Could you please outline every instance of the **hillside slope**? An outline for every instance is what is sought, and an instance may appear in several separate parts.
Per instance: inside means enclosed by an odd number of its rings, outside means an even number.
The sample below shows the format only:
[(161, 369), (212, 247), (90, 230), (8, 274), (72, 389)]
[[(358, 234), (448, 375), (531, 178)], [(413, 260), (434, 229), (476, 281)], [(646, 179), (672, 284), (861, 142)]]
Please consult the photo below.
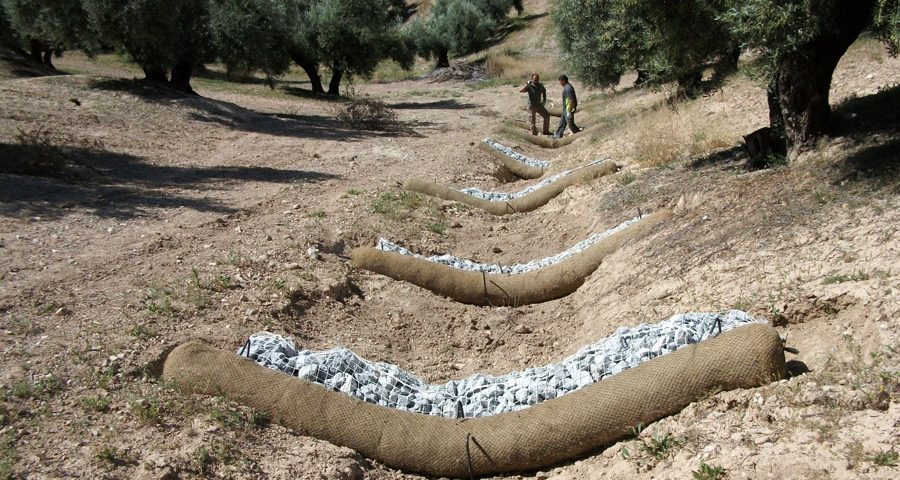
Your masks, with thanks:
[[(58, 66), (79, 75), (28, 78), (0, 76), (0, 150), (9, 155), (63, 154), (72, 165), (55, 178), (0, 174), (0, 470), (5, 477), (64, 478), (413, 478), (336, 446), (288, 431), (257, 412), (218, 398), (182, 395), (153, 376), (150, 367), (168, 347), (195, 337), (232, 351), (260, 329), (292, 336), (305, 348), (347, 347), (369, 359), (393, 363), (435, 382), (481, 373), (496, 374), (557, 361), (623, 326), (663, 320), (676, 313), (737, 308), (770, 320), (800, 353), (789, 356), (797, 376), (762, 388), (717, 394), (646, 428), (641, 436), (570, 463), (525, 475), (537, 478), (688, 478), (703, 465), (727, 469), (729, 478), (894, 478), (900, 441), (900, 129), (900, 60), (891, 58), (872, 40), (863, 39), (852, 48), (835, 73), (834, 96), (840, 133), (792, 165), (747, 174), (737, 147), (740, 136), (766, 124), (763, 85), (740, 73), (711, 95), (668, 108), (664, 90), (591, 90), (574, 81), (585, 106), (577, 119), (592, 131), (564, 148), (549, 151), (501, 134), (497, 138), (530, 155), (553, 162), (554, 172), (608, 156), (624, 167), (618, 174), (571, 188), (536, 212), (500, 217), (401, 191), (396, 184), (411, 175), (451, 185), (515, 192), (534, 181), (514, 181), (474, 145), (502, 123), (521, 129), (525, 116), (518, 88), (416, 80), (356, 86), (360, 92), (381, 99), (396, 111), (403, 128), (391, 133), (353, 129), (333, 118), (343, 103), (297, 93), (303, 80), (291, 79), (272, 92), (262, 83), (230, 84), (206, 77), (197, 84), (201, 97), (185, 97), (128, 80), (134, 73), (107, 56), (94, 63), (76, 54), (59, 59)], [(348, 250), (386, 237), (421, 253), (444, 253), (505, 264), (548, 256), (630, 217), (665, 207), (677, 210), (674, 219), (611, 255), (577, 292), (565, 298), (532, 306), (493, 308), (457, 304), (417, 287), (349, 267)], [(549, 2), (526, 2), (528, 12), (541, 12)]]

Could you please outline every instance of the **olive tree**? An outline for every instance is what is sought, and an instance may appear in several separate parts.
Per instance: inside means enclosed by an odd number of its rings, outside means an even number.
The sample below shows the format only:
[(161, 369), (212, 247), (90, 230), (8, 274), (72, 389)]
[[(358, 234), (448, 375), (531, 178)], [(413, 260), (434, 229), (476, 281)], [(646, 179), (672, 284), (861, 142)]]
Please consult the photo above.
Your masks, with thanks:
[(554, 13), (559, 39), (565, 58), (575, 72), (588, 83), (607, 84), (616, 81), (625, 70), (637, 68), (645, 72), (652, 82), (660, 83), (675, 80), (688, 85), (703, 68), (713, 65), (726, 72), (736, 64), (738, 45), (760, 52), (768, 68), (770, 121), (774, 137), (784, 139), (782, 147), (794, 156), (812, 146), (816, 139), (829, 132), (832, 124), (829, 96), (832, 75), (840, 58), (864, 30), (870, 29), (896, 53), (898, 44), (898, 0), (709, 0), (662, 1), (642, 0), (574, 0), (559, 3)]
[(2, 0), (1, 3), (9, 24), (4, 30), (5, 42), (13, 44), (14, 48), (25, 50), (34, 60), (52, 67), (52, 56), (73, 48), (88, 48), (92, 35), (87, 26), (87, 16), (83, 8), (81, 0)]
[(192, 93), (190, 82), (194, 68), (204, 59), (209, 46), (209, 0), (84, 0), (84, 5), (92, 26), (105, 44), (124, 50), (143, 70), (147, 80), (167, 83), (177, 89)]

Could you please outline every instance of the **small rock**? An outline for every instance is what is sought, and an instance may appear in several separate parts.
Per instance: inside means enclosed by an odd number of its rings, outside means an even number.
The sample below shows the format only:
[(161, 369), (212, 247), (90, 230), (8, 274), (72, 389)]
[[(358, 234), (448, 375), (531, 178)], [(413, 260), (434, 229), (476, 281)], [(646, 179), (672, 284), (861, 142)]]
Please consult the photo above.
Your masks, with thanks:
[(522, 324), (518, 325), (514, 328), (514, 333), (521, 334), (527, 334), (532, 333), (532, 331), (528, 326)]

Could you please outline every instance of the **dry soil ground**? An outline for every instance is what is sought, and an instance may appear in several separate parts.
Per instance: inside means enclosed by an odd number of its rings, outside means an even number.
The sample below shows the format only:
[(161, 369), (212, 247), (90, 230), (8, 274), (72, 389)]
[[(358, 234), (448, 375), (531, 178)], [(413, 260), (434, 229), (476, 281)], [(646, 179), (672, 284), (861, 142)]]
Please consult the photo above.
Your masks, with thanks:
[[(409, 176), (512, 191), (531, 182), (508, 183), (491, 158), (473, 146), (497, 125), (525, 117), (515, 88), (412, 81), (357, 86), (394, 107), (405, 128), (389, 133), (351, 129), (333, 118), (341, 103), (301, 95), (295, 82), (270, 92), (264, 85), (198, 80), (199, 97), (184, 97), (119, 78), (133, 75), (113, 61), (94, 63), (73, 54), (57, 61), (61, 69), (81, 74), (37, 77), (7, 76), (0, 81), (0, 141), (7, 152), (31, 151), (39, 139), (58, 145), (74, 163), (63, 177), (49, 178), (0, 174), (0, 467), (5, 476), (35, 478), (356, 478), (415, 478), (316, 439), (299, 436), (236, 404), (177, 393), (147, 374), (147, 366), (168, 345), (198, 337), (220, 348), (235, 349), (253, 332), (268, 330), (292, 336), (305, 348), (348, 347), (370, 359), (395, 363), (433, 381), (514, 370), (555, 361), (623, 326), (663, 320), (675, 313), (740, 308), (773, 321), (811, 372), (758, 389), (717, 394), (645, 429), (640, 437), (526, 478), (688, 478), (704, 464), (725, 469), (730, 478), (896, 478), (900, 443), (900, 243), (899, 64), (870, 41), (861, 41), (841, 64), (833, 85), (841, 133), (792, 165), (747, 174), (732, 153), (740, 135), (766, 124), (765, 98), (760, 84), (739, 74), (716, 92), (670, 111), (661, 92), (620, 89), (616, 92), (580, 91), (586, 105), (579, 121), (603, 127), (559, 151), (502, 139), (562, 170), (601, 156), (614, 157), (624, 168), (619, 174), (570, 189), (539, 211), (497, 218), (475, 210), (402, 192), (395, 184)], [(574, 295), (556, 301), (518, 308), (483, 308), (457, 304), (419, 288), (349, 267), (348, 250), (384, 236), (424, 253), (447, 252), (479, 260), (510, 262), (545, 257), (637, 213), (676, 206), (675, 219), (612, 255)]]

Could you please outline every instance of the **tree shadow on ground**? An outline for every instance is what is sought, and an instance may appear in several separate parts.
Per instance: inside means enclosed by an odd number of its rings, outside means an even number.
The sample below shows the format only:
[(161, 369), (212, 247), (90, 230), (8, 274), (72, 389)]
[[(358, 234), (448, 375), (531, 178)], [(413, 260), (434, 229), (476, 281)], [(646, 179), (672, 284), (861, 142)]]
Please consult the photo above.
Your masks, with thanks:
[(473, 109), (479, 107), (478, 105), (469, 103), (460, 103), (454, 99), (447, 100), (441, 100), (429, 102), (404, 102), (387, 105), (390, 108), (404, 110), (458, 110)]
[(729, 166), (746, 160), (747, 156), (744, 148), (740, 145), (735, 146), (719, 150), (693, 159), (688, 165), (689, 168), (698, 169), (714, 166)]
[(835, 135), (848, 138), (855, 151), (835, 167), (837, 171), (836, 183), (861, 183), (870, 188), (883, 189), (900, 192), (900, 132), (900, 84), (880, 91), (872, 95), (847, 99), (837, 106), (834, 110), (836, 128)]
[[(217, 81), (242, 84), (253, 85), (269, 86), (271, 82), (267, 79), (258, 77), (251, 75), (234, 75), (229, 77), (227, 72), (205, 68), (199, 69), (193, 73), (193, 76), (200, 78)], [(271, 83), (275, 85), (307, 85), (311, 83), (307, 80), (286, 80), (277, 78), (273, 78)]]
[[(297, 138), (307, 138), (320, 140), (357, 141), (369, 138), (416, 136), (411, 128), (401, 128), (384, 131), (365, 130), (350, 128), (332, 116), (258, 112), (233, 103), (195, 95), (187, 95), (165, 86), (138, 80), (103, 79), (91, 81), (91, 87), (104, 90), (127, 92), (138, 97), (147, 102), (183, 106), (193, 109), (188, 115), (193, 120), (221, 125), (236, 130), (247, 132)], [(425, 128), (429, 125), (420, 123), (409, 127)]]
[(347, 98), (342, 96), (323, 93), (316, 93), (311, 90), (292, 86), (288, 86), (286, 87), (280, 87), (280, 90), (287, 94), (302, 98), (323, 101), (333, 103), (342, 103), (347, 101)]
[[(139, 157), (105, 151), (61, 147), (60, 149), (70, 160), (69, 164), (53, 178), (31, 176), (0, 174), (0, 216), (13, 217), (39, 216), (54, 218), (73, 211), (82, 211), (104, 218), (131, 218), (150, 214), (152, 209), (183, 207), (202, 212), (234, 213), (237, 209), (198, 192), (189, 196), (184, 190), (225, 190), (229, 184), (241, 182), (291, 183), (300, 182), (317, 182), (336, 177), (334, 175), (309, 171), (276, 169), (267, 167), (194, 167), (154, 165)], [(35, 155), (34, 145), (0, 144), (0, 151), (5, 155)]]
[(18, 78), (26, 78), (63, 75), (64, 73), (41, 63), (6, 49), (0, 46), (0, 79), (5, 77)]

